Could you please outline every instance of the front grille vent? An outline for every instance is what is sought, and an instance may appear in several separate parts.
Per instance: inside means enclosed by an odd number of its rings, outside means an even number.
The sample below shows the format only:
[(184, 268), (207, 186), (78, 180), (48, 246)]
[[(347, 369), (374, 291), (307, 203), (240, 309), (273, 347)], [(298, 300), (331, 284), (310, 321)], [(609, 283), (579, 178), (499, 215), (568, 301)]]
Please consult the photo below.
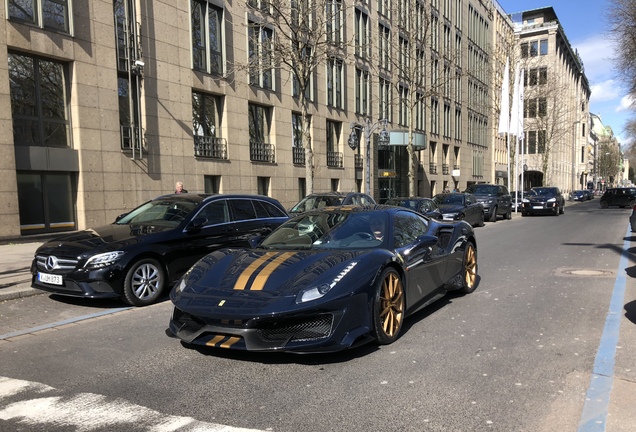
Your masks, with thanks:
[(302, 317), (271, 322), (263, 325), (258, 330), (260, 337), (266, 341), (306, 341), (315, 340), (328, 337), (330, 335), (333, 321), (333, 316), (329, 314), (310, 317)]

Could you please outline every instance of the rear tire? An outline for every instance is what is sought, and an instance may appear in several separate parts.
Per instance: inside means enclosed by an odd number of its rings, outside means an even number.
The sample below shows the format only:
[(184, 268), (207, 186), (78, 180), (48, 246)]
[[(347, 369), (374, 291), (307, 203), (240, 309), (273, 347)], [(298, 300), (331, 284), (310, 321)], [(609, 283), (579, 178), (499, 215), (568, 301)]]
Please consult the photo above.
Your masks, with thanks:
[(166, 277), (162, 266), (157, 260), (150, 258), (146, 258), (133, 263), (126, 275), (124, 281), (124, 288), (121, 298), (126, 303), (135, 306), (145, 306), (156, 302), (162, 294), (166, 283)]
[(607, 201), (601, 201), (600, 204), (601, 208), (605, 209), (609, 207)]
[(373, 335), (379, 345), (383, 345), (390, 344), (396, 340), (401, 330), (404, 318), (405, 305), (404, 290), (400, 276), (394, 268), (387, 268), (382, 273), (376, 285), (375, 294), (373, 305)]
[(506, 218), (507, 220), (511, 220), (512, 218), (512, 209), (513, 208), (509, 207), (507, 212), (506, 214)]

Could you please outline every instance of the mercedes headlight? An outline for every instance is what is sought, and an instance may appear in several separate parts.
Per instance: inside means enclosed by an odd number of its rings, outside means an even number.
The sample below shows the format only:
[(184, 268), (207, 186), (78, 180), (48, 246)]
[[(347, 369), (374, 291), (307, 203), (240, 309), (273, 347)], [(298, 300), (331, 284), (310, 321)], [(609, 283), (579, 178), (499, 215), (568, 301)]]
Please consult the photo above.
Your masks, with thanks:
[(547, 202), (556, 202), (556, 198), (553, 197), (553, 198), (548, 199)]
[(124, 251), (114, 251), (112, 252), (108, 252), (95, 255), (88, 259), (84, 267), (86, 269), (96, 269), (103, 268), (109, 266), (113, 264), (121, 258), (125, 253)]

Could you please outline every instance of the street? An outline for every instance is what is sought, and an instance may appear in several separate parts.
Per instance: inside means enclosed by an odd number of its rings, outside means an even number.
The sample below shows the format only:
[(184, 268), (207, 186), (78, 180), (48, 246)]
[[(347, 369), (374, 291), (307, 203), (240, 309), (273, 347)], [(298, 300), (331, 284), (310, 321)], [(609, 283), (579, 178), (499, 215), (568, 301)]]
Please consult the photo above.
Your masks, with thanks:
[[(88, 301), (44, 294), (0, 302), (0, 431), (201, 431), (205, 430), (338, 431), (580, 431), (605, 430), (612, 432), (634, 430), (636, 422), (632, 401), (636, 400), (636, 273), (633, 240), (628, 221), (631, 209), (600, 209), (598, 198), (588, 202), (566, 203), (565, 215), (522, 217), (497, 221), (476, 229), (480, 280), (475, 293), (464, 296), (452, 294), (407, 319), (400, 338), (391, 345), (378, 347), (371, 344), (344, 352), (322, 355), (260, 354), (186, 347), (165, 333), (172, 308), (168, 299), (150, 307), (129, 308), (117, 301)], [(579, 427), (588, 410), (584, 407), (613, 296), (624, 279), (618, 312), (620, 335), (608, 358), (612, 393), (607, 415), (591, 426)]]

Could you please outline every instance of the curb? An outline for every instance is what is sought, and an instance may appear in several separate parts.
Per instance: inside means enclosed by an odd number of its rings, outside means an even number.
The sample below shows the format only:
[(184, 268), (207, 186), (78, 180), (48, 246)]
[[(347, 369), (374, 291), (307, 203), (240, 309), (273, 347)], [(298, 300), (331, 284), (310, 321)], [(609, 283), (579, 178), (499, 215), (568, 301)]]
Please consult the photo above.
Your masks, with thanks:
[(45, 292), (41, 290), (35, 289), (30, 287), (30, 284), (20, 284), (12, 287), (0, 289), (0, 301), (12, 300), (22, 298), (38, 295), (45, 294)]

